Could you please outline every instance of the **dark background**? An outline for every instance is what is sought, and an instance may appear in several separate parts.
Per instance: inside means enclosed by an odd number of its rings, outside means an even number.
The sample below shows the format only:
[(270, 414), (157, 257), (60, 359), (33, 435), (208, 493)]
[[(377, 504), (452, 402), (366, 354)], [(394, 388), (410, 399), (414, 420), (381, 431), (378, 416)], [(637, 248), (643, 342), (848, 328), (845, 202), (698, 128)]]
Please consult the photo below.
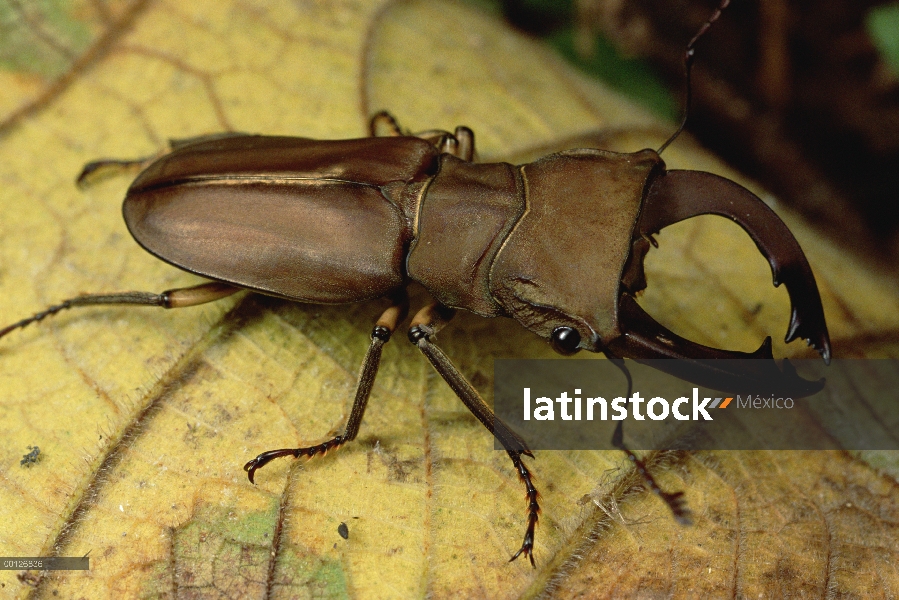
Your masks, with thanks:
[[(899, 56), (888, 53), (890, 43), (899, 55), (899, 4), (872, 0), (734, 0), (697, 46), (693, 77), (693, 106), (687, 129), (715, 153), (774, 192), (779, 199), (802, 213), (823, 233), (865, 259), (894, 269), (899, 259)], [(545, 39), (579, 67), (603, 79), (674, 121), (679, 117), (684, 96), (684, 53), (687, 43), (718, 5), (720, 0), (498, 0), (494, 5), (513, 26)]]

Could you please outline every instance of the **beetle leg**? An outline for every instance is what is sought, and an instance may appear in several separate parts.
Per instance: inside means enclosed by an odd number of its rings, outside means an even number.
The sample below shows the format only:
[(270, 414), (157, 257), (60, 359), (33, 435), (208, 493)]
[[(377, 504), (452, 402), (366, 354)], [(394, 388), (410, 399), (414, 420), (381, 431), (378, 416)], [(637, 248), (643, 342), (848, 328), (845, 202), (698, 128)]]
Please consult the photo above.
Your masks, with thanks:
[(211, 302), (233, 294), (243, 289), (220, 282), (210, 282), (195, 286), (170, 290), (161, 293), (139, 292), (127, 292), (108, 294), (88, 294), (69, 299), (48, 308), (32, 316), (0, 329), (0, 338), (14, 330), (21, 328), (64, 310), (76, 307), (104, 305), (127, 305), (154, 306), (166, 308), (181, 308)]
[[(404, 135), (404, 134), (395, 117), (386, 110), (382, 110), (374, 114), (371, 118), (369, 124), (370, 137), (396, 137)], [(386, 128), (387, 134), (381, 134), (379, 131), (381, 127)]]
[(456, 155), (459, 142), (453, 134), (443, 130), (433, 129), (412, 134), (403, 130), (394, 116), (387, 111), (382, 110), (373, 115), (369, 124), (369, 132), (371, 137), (396, 137), (410, 135), (423, 139), (435, 145), (440, 151)]
[(405, 319), (408, 313), (408, 300), (405, 291), (394, 298), (394, 303), (381, 315), (371, 333), (371, 342), (363, 362), (351, 411), (346, 427), (342, 433), (318, 445), (299, 448), (271, 450), (262, 453), (244, 465), (244, 469), (248, 474), (249, 482), (254, 483), (255, 471), (276, 458), (286, 456), (300, 457), (305, 456), (311, 458), (319, 454), (324, 454), (356, 438), (380, 364), (383, 345), (389, 340), (399, 323)]
[(168, 148), (149, 156), (135, 159), (100, 159), (86, 164), (76, 179), (76, 184), (81, 190), (86, 188), (102, 179), (113, 176), (142, 170), (166, 154), (176, 149), (195, 143), (227, 138), (244, 136), (249, 134), (234, 132), (223, 132), (179, 139), (169, 139)]
[(474, 133), (469, 127), (460, 126), (456, 128), (454, 135), (444, 131), (433, 131), (423, 132), (415, 135), (434, 143), (440, 152), (449, 154), (466, 161), (471, 162), (474, 158), (475, 151), (474, 146)]
[(468, 127), (461, 126), (456, 128), (455, 133), (451, 133), (441, 130), (431, 130), (414, 134), (415, 136), (430, 142), (436, 146), (441, 153), (449, 154), (466, 161), (471, 162), (474, 158), (475, 153), (474, 142), (474, 132)]
[(458, 126), (454, 133), (454, 137), (458, 142), (456, 156), (461, 159), (469, 162), (473, 161), (475, 156), (474, 133), (470, 128), (463, 126)]
[[(650, 491), (657, 495), (668, 505), (677, 521), (685, 526), (691, 524), (690, 511), (687, 507), (683, 491), (671, 493), (665, 492), (658, 484), (648, 469), (644, 461), (625, 445), (623, 437), (623, 421), (619, 421), (613, 434), (612, 445), (625, 453), (634, 464), (637, 471), (643, 479)], [(626, 377), (628, 386), (626, 398), (632, 397), (633, 383), (631, 375), (623, 359), (605, 351), (605, 355)]]
[[(469, 127), (458, 126), (453, 133), (442, 130), (429, 130), (413, 134), (414, 136), (433, 143), (441, 153), (447, 153), (470, 162), (475, 158), (474, 132)], [(409, 135), (403, 131), (395, 117), (386, 111), (379, 111), (372, 116), (369, 125), (370, 137), (395, 136)]]
[(102, 159), (86, 163), (76, 179), (77, 188), (84, 189), (105, 178), (140, 171), (168, 152), (162, 151), (149, 156), (136, 159)]
[(455, 311), (437, 303), (433, 303), (420, 310), (413, 319), (409, 331), (409, 340), (415, 344), (463, 403), (474, 415), (500, 442), (506, 450), (520, 479), (525, 484), (528, 507), (527, 527), (521, 547), (511, 558), (510, 562), (523, 555), (529, 558), (531, 565), (535, 566), (533, 551), (535, 528), (539, 519), (540, 507), (538, 501), (539, 495), (533, 483), (531, 472), (521, 459), (522, 454), (534, 458), (526, 443), (512, 430), (496, 416), (477, 391), (439, 347), (431, 341), (431, 337), (444, 327), (453, 316)]

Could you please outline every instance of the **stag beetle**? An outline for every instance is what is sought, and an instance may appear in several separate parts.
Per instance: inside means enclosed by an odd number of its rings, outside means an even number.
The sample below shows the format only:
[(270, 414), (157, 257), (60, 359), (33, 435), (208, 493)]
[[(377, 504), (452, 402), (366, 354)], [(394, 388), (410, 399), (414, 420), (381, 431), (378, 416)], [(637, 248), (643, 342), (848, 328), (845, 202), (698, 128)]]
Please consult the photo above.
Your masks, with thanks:
[[(566, 355), (582, 350), (601, 352), (623, 366), (621, 359), (676, 358), (670, 372), (689, 381), (725, 390), (763, 381), (799, 397), (821, 387), (774, 363), (769, 337), (755, 353), (743, 353), (710, 348), (679, 337), (649, 317), (633, 297), (647, 286), (642, 264), (655, 234), (668, 225), (701, 214), (717, 214), (733, 220), (749, 234), (771, 266), (775, 285), (786, 284), (793, 310), (785, 341), (803, 338), (829, 361), (830, 345), (821, 302), (810, 266), (789, 229), (758, 197), (730, 180), (705, 172), (668, 170), (656, 150), (625, 154), (595, 149), (569, 149), (523, 165), (474, 162), (474, 134), (467, 127), (404, 136), (393, 117), (382, 111), (370, 120), (372, 137), (332, 141), (226, 133), (173, 143), (171, 151), (155, 160), (129, 161), (146, 167), (128, 189), (122, 212), (129, 231), (144, 249), (170, 264), (209, 279), (211, 283), (159, 293), (137, 292), (84, 295), (68, 300), (0, 330), (0, 336), (73, 306), (124, 304), (179, 308), (218, 300), (243, 289), (307, 303), (350, 303), (389, 296), (393, 303), (376, 322), (360, 374), (351, 414), (342, 433), (316, 446), (266, 451), (244, 465), (251, 483), (258, 469), (279, 456), (314, 457), (356, 438), (386, 342), (408, 314), (407, 285), (421, 283), (435, 300), (414, 315), (407, 334), (466, 406), (503, 445), (527, 491), (528, 517), (523, 543), (511, 560), (523, 554), (533, 563), (534, 532), (540, 510), (538, 494), (522, 455), (534, 457), (524, 441), (495, 416), (473, 387), (432, 339), (460, 308), (485, 317), (511, 317)], [(631, 457), (651, 488), (662, 497), (680, 520), (688, 519), (681, 493), (663, 493), (639, 459), (622, 444), (620, 422), (614, 442)], [(78, 180), (83, 183), (100, 170), (130, 163), (105, 160), (87, 165)], [(714, 364), (717, 358), (752, 358), (760, 360)], [(687, 46), (687, 78), (693, 45), (703, 30)]]

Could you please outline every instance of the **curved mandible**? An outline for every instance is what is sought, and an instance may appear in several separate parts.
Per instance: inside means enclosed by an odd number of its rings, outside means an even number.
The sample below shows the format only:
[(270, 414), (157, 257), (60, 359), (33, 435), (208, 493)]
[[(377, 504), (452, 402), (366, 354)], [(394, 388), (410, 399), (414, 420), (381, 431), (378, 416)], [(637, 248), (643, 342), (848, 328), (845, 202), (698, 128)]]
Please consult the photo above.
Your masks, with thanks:
[(620, 298), (619, 308), (623, 334), (609, 343), (605, 354), (633, 359), (692, 383), (718, 390), (732, 392), (769, 392), (776, 389), (778, 393), (794, 397), (803, 397), (815, 394), (824, 387), (824, 380), (804, 380), (786, 359), (779, 366), (773, 358), (770, 335), (757, 350), (750, 353), (712, 348), (686, 339), (665, 328), (644, 311), (630, 294), (623, 293)]
[(791, 303), (791, 319), (785, 339), (786, 343), (798, 338), (804, 339), (820, 353), (825, 362), (829, 364), (831, 349), (821, 300), (812, 270), (802, 250), (790, 231), (773, 210), (754, 194), (737, 184), (721, 176), (699, 171), (673, 170), (660, 177), (650, 186), (635, 232), (635, 236), (651, 235), (672, 224), (700, 214), (715, 214), (731, 219), (747, 232), (770, 265), (775, 287), (785, 283)]

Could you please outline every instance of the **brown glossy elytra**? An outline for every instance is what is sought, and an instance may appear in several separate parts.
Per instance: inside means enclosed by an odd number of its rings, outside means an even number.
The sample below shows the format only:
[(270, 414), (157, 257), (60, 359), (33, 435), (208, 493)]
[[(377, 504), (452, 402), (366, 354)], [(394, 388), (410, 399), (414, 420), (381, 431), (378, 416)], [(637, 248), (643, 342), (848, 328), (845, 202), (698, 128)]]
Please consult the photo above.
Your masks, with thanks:
[[(317, 446), (266, 451), (244, 465), (251, 482), (257, 470), (278, 456), (310, 457), (338, 447), (356, 438), (385, 344), (408, 315), (407, 285), (417, 281), (434, 299), (412, 317), (408, 335), (476, 418), (501, 441), (526, 489), (528, 510), (525, 538), (512, 560), (523, 554), (533, 563), (534, 532), (540, 510), (537, 491), (521, 455), (533, 456), (524, 442), (498, 418), (432, 339), (459, 308), (486, 317), (508, 317), (550, 342), (563, 355), (582, 350), (605, 353), (611, 359), (688, 359), (759, 358), (712, 369), (695, 360), (689, 371), (681, 371), (684, 361), (671, 361), (671, 372), (694, 383), (731, 390), (762, 381), (796, 397), (821, 388), (774, 364), (769, 339), (753, 354), (711, 348), (681, 338), (657, 323), (633, 299), (646, 285), (642, 264), (654, 233), (671, 224), (701, 214), (717, 214), (733, 220), (750, 235), (771, 266), (775, 285), (786, 284), (793, 310), (786, 341), (803, 337), (828, 360), (831, 351), (820, 298), (810, 267), (790, 231), (760, 199), (737, 184), (710, 173), (668, 170), (656, 150), (624, 154), (594, 149), (575, 149), (553, 154), (524, 165), (474, 163), (474, 135), (467, 127), (404, 136), (390, 114), (378, 113), (371, 121), (372, 138), (330, 141), (227, 133), (175, 143), (171, 152), (149, 163), (128, 190), (122, 211), (130, 232), (143, 248), (168, 263), (211, 280), (207, 284), (160, 293), (134, 292), (78, 296), (0, 330), (0, 336), (69, 307), (103, 304), (128, 304), (176, 308), (214, 301), (244, 289), (307, 303), (349, 303), (388, 296), (393, 301), (374, 326), (348, 423), (342, 433)], [(623, 446), (619, 421), (614, 442), (632, 458), (652, 489), (666, 501), (678, 519), (688, 520), (682, 494), (662, 492), (637, 457)], [(84, 168), (82, 182), (98, 171), (127, 161), (99, 161)], [(688, 69), (695, 37), (688, 47)]]

